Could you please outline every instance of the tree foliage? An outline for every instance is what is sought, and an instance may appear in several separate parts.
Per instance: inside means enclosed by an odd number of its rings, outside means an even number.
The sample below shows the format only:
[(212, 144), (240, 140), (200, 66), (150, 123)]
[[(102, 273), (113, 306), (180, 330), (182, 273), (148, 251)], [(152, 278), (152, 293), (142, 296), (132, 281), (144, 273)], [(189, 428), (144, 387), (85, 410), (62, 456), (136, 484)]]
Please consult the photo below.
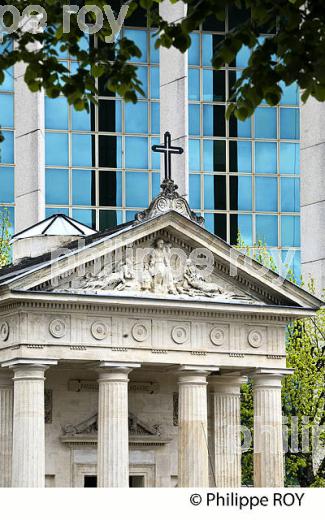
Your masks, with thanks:
[[(282, 400), (283, 416), (287, 418), (287, 422), (284, 426), (287, 430), (287, 441), (288, 447), (285, 454), (285, 485), (290, 486), (315, 487), (325, 487), (325, 395), (324, 391), (325, 371), (325, 308), (317, 312), (316, 317), (295, 321), (289, 325), (287, 332), (286, 350), (287, 354), (287, 366), (294, 369), (294, 374), (283, 379)], [(241, 420), (243, 425), (253, 432), (253, 388), (251, 380), (242, 387), (241, 412)], [(254, 248), (245, 245), (239, 236), (238, 248), (272, 270), (277, 271), (277, 267), (274, 260), (264, 245), (260, 243)], [(242, 456), (243, 480), (243, 485), (253, 485), (253, 449), (249, 448)], [(288, 269), (288, 278), (295, 282), (293, 271)], [(309, 282), (308, 289), (313, 292), (313, 284)]]
[(0, 211), (0, 268), (1, 268), (8, 264), (10, 260), (10, 250), (11, 252), (10, 243), (10, 222), (8, 210), (4, 209)]
[[(301, 89), (303, 102), (311, 95), (321, 102), (325, 99), (325, 13), (324, 0), (183, 0), (187, 5), (187, 15), (183, 20), (169, 24), (158, 15), (158, 5), (163, 0), (128, 0), (129, 8), (126, 21), (140, 12), (147, 14), (149, 25), (156, 28), (157, 41), (156, 46), (175, 47), (184, 53), (191, 45), (191, 33), (208, 20), (223, 21), (228, 10), (237, 13), (239, 22), (215, 48), (212, 63), (215, 68), (231, 63), (244, 45), (252, 50), (248, 66), (244, 69), (233, 90), (227, 115), (233, 114), (241, 120), (250, 116), (263, 99), (271, 105), (276, 105), (281, 99), (283, 84), (290, 85), (296, 81)], [(133, 41), (124, 36), (109, 44), (105, 43), (107, 37), (112, 35), (111, 25), (104, 15), (102, 28), (96, 33), (96, 44), (86, 49), (84, 43), (84, 33), (79, 26), (77, 16), (70, 15), (70, 32), (64, 32), (63, 17), (63, 5), (68, 4), (67, 0), (46, 0), (41, 3), (47, 14), (46, 29), (26, 32), (26, 23), (22, 23), (17, 29), (4, 37), (0, 59), (0, 85), (3, 81), (5, 71), (19, 61), (26, 63), (25, 81), (33, 92), (43, 89), (50, 98), (64, 95), (77, 110), (88, 109), (90, 101), (95, 101), (98, 93), (98, 79), (112, 92), (117, 93), (129, 101), (136, 102), (138, 94), (142, 93), (141, 83), (137, 77), (137, 69), (129, 60), (141, 57), (141, 51)], [(19, 9), (20, 14), (26, 8), (35, 4), (35, 0), (11, 0), (0, 3)], [(68, 52), (80, 65), (72, 73), (60, 59), (61, 52)], [(70, 3), (80, 7), (94, 4), (103, 12), (107, 0), (76, 0)], [(123, 1), (109, 1), (117, 17)], [(9, 28), (12, 23), (12, 14), (4, 11), (4, 25)], [(89, 11), (86, 23), (93, 24), (97, 21), (95, 14)], [(266, 38), (260, 38), (261, 34), (267, 34)], [(175, 4), (181, 0), (170, 0)]]

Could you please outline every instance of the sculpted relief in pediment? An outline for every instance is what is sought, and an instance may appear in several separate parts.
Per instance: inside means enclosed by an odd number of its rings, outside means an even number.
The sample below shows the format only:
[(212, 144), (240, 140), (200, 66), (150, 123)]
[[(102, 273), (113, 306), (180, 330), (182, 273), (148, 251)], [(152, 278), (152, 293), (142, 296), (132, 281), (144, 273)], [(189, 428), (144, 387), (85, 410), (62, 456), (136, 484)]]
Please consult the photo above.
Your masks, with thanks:
[(74, 292), (90, 294), (103, 294), (108, 293), (129, 294), (153, 296), (164, 296), (168, 295), (183, 298), (194, 298), (204, 297), (225, 300), (244, 300), (252, 303), (254, 301), (242, 291), (234, 288), (220, 280), (213, 274), (213, 254), (202, 263), (203, 253), (197, 250), (194, 255), (174, 246), (171, 242), (159, 236), (149, 247), (141, 247), (135, 248), (131, 245), (127, 247), (124, 255), (111, 262), (106, 262), (98, 270), (90, 269), (69, 284), (66, 279), (63, 285), (59, 285), (54, 291), (65, 292)]

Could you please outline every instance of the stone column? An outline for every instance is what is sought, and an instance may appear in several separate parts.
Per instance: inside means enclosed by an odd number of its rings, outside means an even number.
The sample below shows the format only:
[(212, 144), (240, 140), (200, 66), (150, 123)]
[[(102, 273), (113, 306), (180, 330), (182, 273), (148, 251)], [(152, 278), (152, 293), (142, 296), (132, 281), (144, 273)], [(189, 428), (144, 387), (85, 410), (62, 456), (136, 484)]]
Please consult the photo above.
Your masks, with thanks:
[(245, 377), (230, 375), (214, 376), (208, 382), (212, 384), (214, 443), (214, 460), (215, 482), (215, 487), (227, 487), (232, 488), (241, 486), (241, 449), (240, 426), (240, 387), (245, 381)]
[(9, 375), (0, 373), (0, 488), (11, 486), (12, 450), (12, 431), (13, 409), (13, 387), (12, 380)]
[[(188, 53), (182, 53), (174, 48), (168, 49), (161, 47), (160, 52), (160, 127), (162, 143), (165, 131), (170, 131), (172, 138), (172, 142), (173, 146), (181, 146), (184, 150), (184, 155), (172, 155), (172, 176), (179, 188), (179, 193), (187, 197), (189, 190), (188, 161)], [(173, 4), (168, 0), (164, 0), (159, 6), (160, 14), (167, 22), (175, 22), (180, 20), (185, 16), (187, 7), (184, 3), (180, 2)], [(161, 171), (163, 176), (164, 169), (162, 166)]]
[(179, 385), (178, 452), (178, 486), (186, 488), (191, 487), (196, 488), (209, 486), (208, 461), (207, 410), (207, 378), (208, 372), (196, 370), (180, 371), (179, 380)]
[(103, 364), (99, 376), (98, 430), (97, 468), (98, 476), (98, 487), (129, 487), (129, 452), (128, 429), (128, 375), (133, 368), (140, 365), (126, 366), (106, 366)]
[(261, 370), (253, 376), (254, 384), (254, 487), (283, 487), (284, 483), (284, 461), (282, 428), (281, 380), (284, 374), (280, 373)]
[(44, 383), (45, 379), (44, 374), (48, 366), (35, 364), (25, 365), (21, 364), (12, 367), (14, 371), (14, 401), (13, 424), (13, 446), (12, 469), (12, 487), (45, 487), (45, 454), (44, 401)]
[(310, 97), (306, 103), (301, 105), (301, 144), (300, 148), (301, 166), (301, 260), (301, 267), (305, 280), (313, 277), (316, 287), (316, 294), (320, 296), (325, 288), (325, 240), (324, 225), (325, 203), (325, 177), (323, 173), (325, 166), (325, 128), (324, 124), (325, 110), (325, 104)]
[[(15, 156), (16, 160), (15, 173), (15, 232), (17, 233), (37, 223), (45, 218), (45, 135), (44, 92), (31, 93), (24, 80), (26, 65), (22, 62), (18, 62), (14, 68), (15, 90), (14, 102), (15, 146)], [(32, 23), (24, 18), (22, 30), (31, 30)]]

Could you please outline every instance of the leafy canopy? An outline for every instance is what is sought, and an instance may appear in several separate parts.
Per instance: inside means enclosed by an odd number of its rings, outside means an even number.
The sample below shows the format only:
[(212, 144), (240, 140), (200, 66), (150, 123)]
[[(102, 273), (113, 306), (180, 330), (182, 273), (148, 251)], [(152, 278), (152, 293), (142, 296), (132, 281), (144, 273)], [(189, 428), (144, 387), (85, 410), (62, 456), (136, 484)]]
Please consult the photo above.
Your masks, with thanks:
[[(249, 47), (252, 52), (248, 65), (243, 71), (234, 88), (227, 113), (228, 118), (231, 113), (242, 120), (250, 116), (263, 99), (271, 105), (277, 105), (282, 95), (281, 82), (287, 85), (297, 82), (302, 92), (302, 100), (306, 101), (310, 95), (322, 102), (325, 98), (325, 12), (323, 0), (183, 0), (187, 6), (187, 16), (179, 22), (167, 23), (158, 14), (158, 5), (162, 0), (128, 0), (129, 9), (125, 23), (132, 17), (145, 12), (148, 17), (148, 24), (156, 28), (157, 40), (156, 46), (175, 47), (184, 53), (191, 46), (191, 32), (198, 29), (206, 21), (223, 21), (227, 10), (237, 13), (239, 22), (215, 48), (212, 63), (216, 69), (233, 61), (243, 45)], [(0, 83), (4, 82), (4, 72), (18, 62), (26, 62), (25, 82), (33, 92), (43, 89), (50, 98), (64, 95), (77, 110), (88, 109), (90, 101), (95, 101), (98, 93), (98, 77), (111, 92), (116, 92), (128, 101), (136, 102), (138, 94), (142, 93), (141, 83), (137, 77), (136, 67), (129, 62), (132, 58), (141, 56), (141, 51), (133, 41), (125, 37), (121, 37), (111, 44), (105, 43), (105, 38), (113, 33), (107, 17), (103, 16), (103, 25), (89, 49), (85, 49), (84, 35), (78, 24), (77, 16), (71, 14), (70, 21), (71, 30), (67, 34), (63, 30), (63, 5), (68, 4), (67, 0), (46, 0), (41, 3), (47, 14), (47, 27), (44, 31), (25, 32), (23, 25), (4, 37), (0, 62)], [(90, 0), (76, 0), (69, 2), (80, 7), (87, 5), (96, 5), (101, 11), (108, 2), (113, 8), (116, 18), (124, 1)], [(59, 58), (60, 52), (67, 52), (79, 62), (79, 67), (72, 74)], [(35, 4), (35, 0), (10, 0), (0, 4), (16, 7), (21, 12), (27, 7)], [(13, 21), (10, 12), (5, 12), (3, 18), (5, 26), (9, 27)], [(97, 16), (89, 11), (88, 22), (93, 25)], [(260, 34), (268, 34), (266, 38), (261, 39)], [(170, 0), (175, 4), (181, 0)]]

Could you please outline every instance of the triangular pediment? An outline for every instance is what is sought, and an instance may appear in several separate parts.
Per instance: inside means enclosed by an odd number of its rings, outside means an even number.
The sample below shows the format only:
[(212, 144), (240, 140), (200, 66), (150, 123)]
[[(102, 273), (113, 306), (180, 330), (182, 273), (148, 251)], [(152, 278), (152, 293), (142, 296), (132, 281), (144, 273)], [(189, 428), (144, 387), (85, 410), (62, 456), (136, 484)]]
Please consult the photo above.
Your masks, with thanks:
[(62, 252), (60, 257), (45, 258), (28, 266), (21, 266), (0, 274), (0, 285), (11, 290), (31, 291), (35, 293), (62, 294), (73, 296), (84, 295), (95, 297), (139, 298), (187, 301), (191, 302), (202, 301), (248, 305), (291, 306), (309, 308), (317, 308), (320, 304), (319, 300), (300, 288), (276, 275), (207, 231), (197, 223), (174, 211), (170, 211), (142, 222), (133, 222), (106, 233), (93, 235), (83, 242), (75, 243)]

